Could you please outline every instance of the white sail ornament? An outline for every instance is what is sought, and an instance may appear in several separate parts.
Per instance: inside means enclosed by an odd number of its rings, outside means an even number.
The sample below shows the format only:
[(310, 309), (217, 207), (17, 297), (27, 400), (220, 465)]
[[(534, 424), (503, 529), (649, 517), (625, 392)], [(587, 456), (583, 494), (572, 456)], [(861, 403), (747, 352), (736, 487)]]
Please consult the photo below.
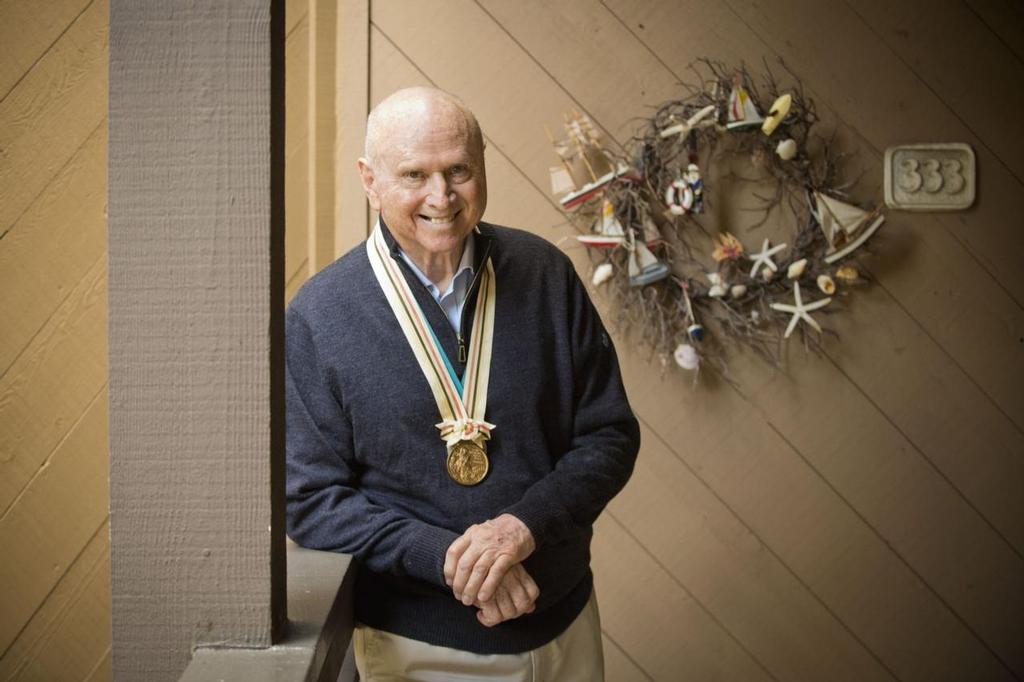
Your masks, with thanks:
[(733, 79), (732, 88), (728, 103), (726, 126), (728, 130), (735, 131), (761, 127), (764, 120), (746, 89), (742, 85), (741, 79), (737, 76)]
[(653, 248), (663, 242), (660, 232), (649, 215), (645, 213), (642, 222), (641, 230), (645, 244), (649, 247)]
[(628, 269), (630, 286), (643, 286), (663, 279), (669, 275), (669, 269), (667, 265), (659, 261), (641, 240), (636, 240), (631, 237), (626, 245), (629, 250)]
[(824, 260), (830, 264), (846, 256), (865, 243), (870, 236), (884, 223), (884, 216), (879, 210), (867, 211), (825, 195), (815, 190), (809, 197), (810, 211), (821, 228), (829, 245)]
[(587, 247), (602, 248), (615, 248), (623, 244), (625, 237), (625, 231), (615, 215), (615, 208), (610, 200), (604, 199), (602, 206), (602, 214), (594, 223), (592, 227), (592, 234), (577, 236), (578, 241)]

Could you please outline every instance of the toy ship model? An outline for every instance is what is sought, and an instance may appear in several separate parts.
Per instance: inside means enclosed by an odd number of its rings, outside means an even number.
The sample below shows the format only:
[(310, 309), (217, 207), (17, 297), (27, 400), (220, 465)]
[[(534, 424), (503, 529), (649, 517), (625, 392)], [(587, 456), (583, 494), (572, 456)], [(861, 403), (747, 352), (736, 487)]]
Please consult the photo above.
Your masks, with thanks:
[(630, 250), (628, 264), (629, 282), (631, 286), (643, 286), (666, 278), (670, 273), (668, 266), (664, 263), (658, 260), (641, 240), (631, 240), (627, 246)]
[(555, 140), (548, 129), (548, 134), (562, 165), (550, 168), (552, 189), (554, 194), (566, 194), (559, 200), (564, 209), (574, 208), (602, 192), (612, 181), (626, 173), (630, 169), (625, 165), (613, 166), (600, 144), (600, 136), (589, 117), (574, 111), (573, 117), (566, 116), (565, 122), (566, 140)]
[(764, 120), (746, 89), (742, 85), (740, 80), (737, 76), (733, 81), (727, 109), (727, 129), (735, 131), (761, 127)]
[(877, 209), (869, 212), (815, 191), (808, 196), (812, 215), (819, 224), (829, 245), (824, 260), (830, 264), (847, 255), (862, 245), (882, 224), (884, 217)]
[[(578, 241), (588, 247), (613, 249), (623, 245), (626, 239), (625, 230), (615, 215), (615, 207), (610, 200), (604, 199), (602, 206), (602, 214), (593, 224), (591, 234), (577, 236)], [(647, 246), (652, 247), (662, 242), (661, 235), (649, 216), (644, 216), (642, 227), (642, 234), (643, 240)]]
[(625, 240), (625, 232), (621, 224), (615, 216), (614, 206), (611, 201), (605, 199), (602, 206), (602, 216), (593, 224), (592, 234), (576, 236), (578, 240), (586, 246), (601, 248), (615, 248), (623, 244)]

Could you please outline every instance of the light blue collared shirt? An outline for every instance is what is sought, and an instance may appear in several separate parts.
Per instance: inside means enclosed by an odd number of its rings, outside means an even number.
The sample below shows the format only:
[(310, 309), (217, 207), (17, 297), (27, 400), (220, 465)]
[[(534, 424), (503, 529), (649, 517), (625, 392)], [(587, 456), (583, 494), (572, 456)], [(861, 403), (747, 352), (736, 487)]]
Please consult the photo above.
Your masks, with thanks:
[(467, 237), (460, 262), (455, 273), (446, 291), (442, 293), (439, 289), (420, 269), (416, 264), (403, 250), (399, 249), (399, 253), (403, 259), (411, 268), (416, 277), (420, 280), (443, 309), (453, 329), (458, 335), (462, 312), (473, 277), (474, 272), (473, 268), (475, 248), (472, 232)]

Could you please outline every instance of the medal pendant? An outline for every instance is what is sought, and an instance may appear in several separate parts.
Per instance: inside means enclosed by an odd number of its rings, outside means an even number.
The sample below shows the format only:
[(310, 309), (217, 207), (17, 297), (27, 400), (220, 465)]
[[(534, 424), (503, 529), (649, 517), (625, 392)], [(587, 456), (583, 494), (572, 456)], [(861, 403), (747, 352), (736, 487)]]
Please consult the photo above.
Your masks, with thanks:
[(489, 470), (489, 460), (483, 447), (470, 440), (463, 440), (453, 446), (447, 458), (447, 470), (452, 479), (461, 485), (472, 486), (480, 483), (486, 476)]

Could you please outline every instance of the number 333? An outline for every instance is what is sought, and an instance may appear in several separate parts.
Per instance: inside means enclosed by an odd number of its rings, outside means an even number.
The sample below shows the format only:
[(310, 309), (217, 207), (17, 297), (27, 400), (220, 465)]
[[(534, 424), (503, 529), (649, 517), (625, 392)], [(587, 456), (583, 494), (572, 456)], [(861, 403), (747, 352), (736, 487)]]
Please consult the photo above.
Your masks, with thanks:
[(965, 185), (965, 179), (961, 173), (962, 165), (959, 160), (947, 160), (941, 161), (932, 157), (922, 160), (911, 158), (905, 158), (899, 162), (899, 173), (897, 177), (897, 182), (901, 190), (911, 194), (923, 191), (933, 194), (943, 190), (948, 194), (955, 194), (961, 191)]

